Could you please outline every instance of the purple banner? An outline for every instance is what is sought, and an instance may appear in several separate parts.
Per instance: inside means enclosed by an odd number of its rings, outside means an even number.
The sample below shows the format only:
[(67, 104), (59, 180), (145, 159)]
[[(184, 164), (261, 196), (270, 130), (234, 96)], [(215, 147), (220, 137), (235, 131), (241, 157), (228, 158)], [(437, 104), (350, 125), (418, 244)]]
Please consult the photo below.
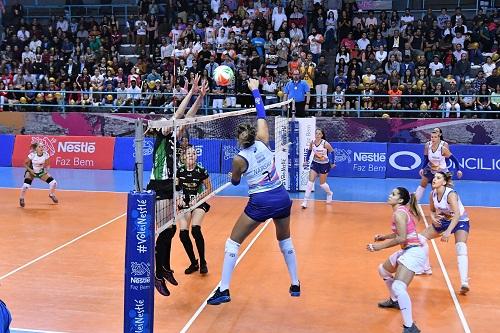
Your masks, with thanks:
[[(449, 119), (433, 118), (429, 119), (373, 118), (341, 118), (319, 117), (316, 122), (317, 126), (324, 129), (329, 141), (353, 142), (423, 143), (429, 140), (432, 129), (436, 127), (442, 128), (445, 140), (451, 143), (487, 145), (500, 145), (500, 120), (474, 119)], [(12, 112), (2, 112), (0, 116), (0, 134), (66, 135), (79, 136), (133, 136), (135, 118), (147, 118), (151, 115), (141, 114), (82, 113), (75, 112), (67, 113), (50, 113), (36, 112), (32, 113)], [(241, 117), (228, 117), (214, 122), (212, 127), (201, 127), (199, 137), (206, 138), (233, 139), (235, 134), (236, 124), (241, 122)], [(253, 115), (248, 117), (249, 122), (256, 121)], [(272, 121), (269, 126), (273, 128), (272, 118), (268, 118)]]

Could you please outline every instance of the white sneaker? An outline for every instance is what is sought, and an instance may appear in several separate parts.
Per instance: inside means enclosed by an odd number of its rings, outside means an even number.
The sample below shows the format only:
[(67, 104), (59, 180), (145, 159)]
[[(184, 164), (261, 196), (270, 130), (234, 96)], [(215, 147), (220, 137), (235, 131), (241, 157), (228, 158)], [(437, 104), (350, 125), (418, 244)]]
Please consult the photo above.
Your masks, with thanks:
[(468, 283), (464, 284), (462, 284), (460, 291), (461, 296), (462, 295), (466, 295), (469, 291), (470, 289)]
[(328, 204), (332, 202), (333, 192), (330, 192), (330, 194), (327, 194), (326, 201), (327, 205)]
[(307, 208), (307, 202), (308, 201), (304, 200), (301, 205), (302, 208), (305, 209)]
[(432, 268), (427, 268), (429, 269), (426, 269), (423, 271), (415, 273), (415, 275), (432, 275)]

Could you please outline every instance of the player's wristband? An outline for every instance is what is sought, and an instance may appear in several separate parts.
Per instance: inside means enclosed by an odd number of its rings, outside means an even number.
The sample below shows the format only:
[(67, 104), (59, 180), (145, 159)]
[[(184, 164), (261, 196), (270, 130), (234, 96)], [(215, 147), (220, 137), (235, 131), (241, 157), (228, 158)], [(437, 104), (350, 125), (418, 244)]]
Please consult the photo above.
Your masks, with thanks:
[(329, 162), (332, 164), (335, 162), (335, 154), (333, 149), (332, 151), (328, 153)]
[(459, 171), (461, 170), (460, 165), (458, 162), (458, 161), (454, 155), (450, 155), (449, 159), (454, 162), (455, 166), (455, 168), (458, 172)]
[(257, 119), (264, 119), (266, 118), (266, 114), (260, 93), (258, 89), (255, 89), (251, 91), (254, 98), (256, 111), (257, 111)]

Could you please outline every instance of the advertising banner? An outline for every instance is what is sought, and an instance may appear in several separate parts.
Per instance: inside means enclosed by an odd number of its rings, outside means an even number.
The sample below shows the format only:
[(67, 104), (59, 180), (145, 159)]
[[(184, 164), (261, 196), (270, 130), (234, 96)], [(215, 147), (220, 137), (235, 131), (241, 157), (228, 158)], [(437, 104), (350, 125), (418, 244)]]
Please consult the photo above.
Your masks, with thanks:
[(385, 178), (386, 170), (386, 166), (387, 144), (381, 143), (358, 143), (336, 142), (330, 142), (335, 151), (335, 161), (336, 167), (331, 170), (328, 176), (347, 177)]
[(388, 144), (387, 155), (387, 165), (386, 178), (420, 178), (419, 173), (422, 163), (424, 144)]
[(275, 160), (276, 168), (285, 187), (288, 191), (290, 189), (289, 178), (289, 167), (288, 163), (289, 153), (289, 145), (288, 128), (289, 124), (287, 120), (286, 122), (283, 117), (277, 117), (275, 121), (275, 134), (281, 134), (275, 138), (275, 145), (274, 149), (275, 153)]
[(7, 167), (12, 165), (12, 158), (14, 147), (15, 140), (15, 136), (13, 135), (0, 135), (0, 166), (3, 167)]
[(197, 163), (204, 167), (210, 173), (219, 173), (221, 168), (221, 152), (221, 140), (213, 139), (191, 139), (190, 144), (195, 148), (197, 155)]
[[(113, 169), (118, 170), (134, 170), (135, 158), (135, 145), (134, 138), (130, 137), (117, 137), (115, 141), (114, 156), (113, 165)], [(145, 138), (144, 141), (143, 151), (144, 159), (144, 170), (152, 170), (152, 161), (154, 145), (154, 138)]]
[(45, 136), (23, 135), (16, 135), (14, 150), (12, 161), (13, 166), (23, 166), (26, 158), (29, 153), (30, 145), (35, 142), (43, 144), (47, 152), (51, 157), (51, 167), (58, 168), (87, 169), (113, 169), (113, 159), (115, 142), (115, 138), (109, 137), (80, 136), (76, 137), (70, 136)]
[(316, 117), (310, 118), (300, 118), (296, 119), (299, 123), (299, 180), (300, 184), (299, 189), (301, 191), (305, 191), (308, 179), (309, 169), (305, 167), (307, 154), (307, 151), (311, 142), (315, 137), (316, 123)]
[(238, 155), (239, 149), (237, 143), (237, 141), (232, 139), (226, 139), (224, 140), (220, 140), (221, 146), (221, 157), (222, 161), (221, 166), (221, 173), (226, 174), (232, 170), (232, 162), (233, 158), (237, 153)]
[(153, 333), (154, 303), (154, 266), (155, 226), (154, 222), (155, 218), (155, 194), (151, 191), (146, 192), (130, 192), (128, 196), (126, 238), (125, 265), (124, 308), (124, 332), (145, 333)]
[[(463, 145), (451, 145), (450, 149), (457, 159), (463, 173), (463, 179), (489, 181), (500, 181), (500, 146), (485, 146)], [(451, 170), (455, 168), (452, 161), (448, 161), (448, 166)]]

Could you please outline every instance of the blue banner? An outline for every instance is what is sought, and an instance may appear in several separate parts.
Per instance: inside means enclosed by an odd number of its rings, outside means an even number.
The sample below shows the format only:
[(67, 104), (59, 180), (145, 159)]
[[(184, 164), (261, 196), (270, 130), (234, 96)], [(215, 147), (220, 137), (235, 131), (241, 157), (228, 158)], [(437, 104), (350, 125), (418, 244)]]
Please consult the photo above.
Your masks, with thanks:
[[(115, 143), (114, 155), (113, 164), (113, 169), (118, 170), (134, 170), (135, 158), (135, 147), (134, 138), (128, 137), (117, 137)], [(144, 170), (152, 170), (152, 162), (154, 143), (154, 138), (145, 138), (144, 141), (143, 153), (144, 155)]]
[[(450, 145), (450, 150), (457, 159), (463, 173), (463, 179), (473, 180), (494, 181), (500, 181), (500, 146), (489, 146), (467, 145)], [(454, 162), (448, 161), (448, 168), (455, 170)]]
[(236, 140), (234, 139), (225, 139), (221, 141), (221, 173), (225, 174), (231, 171), (232, 169), (232, 161), (234, 156), (239, 153), (239, 148)]
[(215, 139), (190, 139), (189, 143), (195, 148), (198, 156), (197, 163), (204, 167), (210, 173), (219, 173), (221, 168), (221, 162), (219, 157), (221, 149), (221, 140)]
[(143, 192), (134, 192), (128, 194), (126, 238), (125, 269), (124, 306), (124, 332), (145, 333), (153, 333), (154, 307), (154, 262), (155, 240), (155, 195), (153, 191)]
[(383, 143), (360, 143), (338, 142), (332, 142), (331, 144), (335, 151), (335, 162), (336, 166), (329, 174), (329, 176), (346, 177), (385, 178), (386, 164), (387, 144)]
[(386, 178), (420, 178), (419, 171), (421, 168), (424, 148), (424, 144), (395, 144), (389, 143), (387, 151), (387, 165)]
[[(0, 166), (5, 167), (12, 166), (12, 158), (14, 147), (15, 140), (15, 136), (13, 135), (0, 135)], [(26, 147), (27, 152), (29, 147)], [(26, 156), (27, 158), (27, 154), (26, 152)]]

